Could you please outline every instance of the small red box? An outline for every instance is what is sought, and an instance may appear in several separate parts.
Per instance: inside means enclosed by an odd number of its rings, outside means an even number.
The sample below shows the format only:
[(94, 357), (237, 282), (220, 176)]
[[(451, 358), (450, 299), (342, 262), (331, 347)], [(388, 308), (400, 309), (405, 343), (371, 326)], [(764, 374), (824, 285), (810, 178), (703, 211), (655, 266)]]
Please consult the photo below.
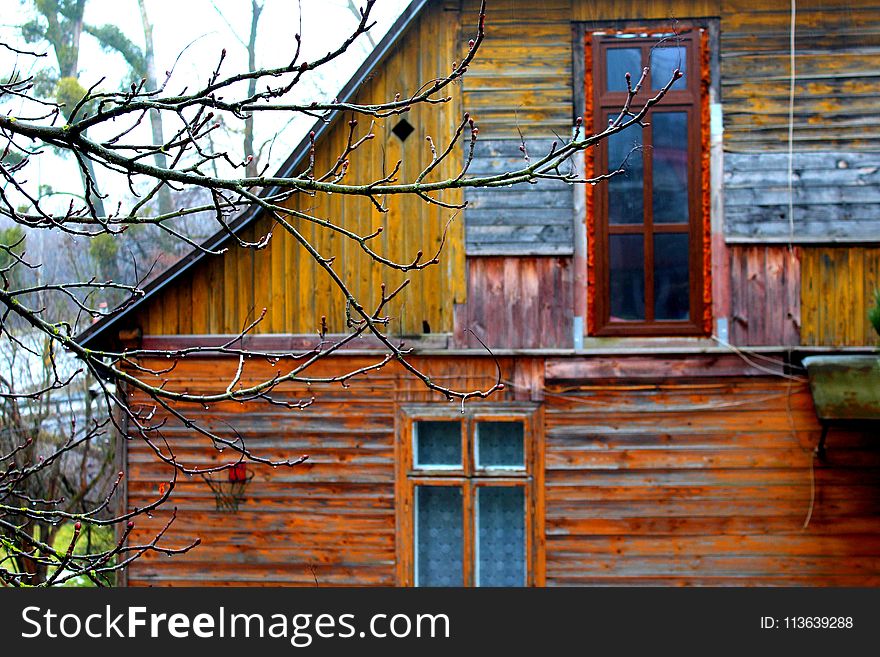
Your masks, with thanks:
[(247, 468), (246, 463), (240, 462), (232, 466), (229, 470), (229, 481), (236, 482), (247, 481)]

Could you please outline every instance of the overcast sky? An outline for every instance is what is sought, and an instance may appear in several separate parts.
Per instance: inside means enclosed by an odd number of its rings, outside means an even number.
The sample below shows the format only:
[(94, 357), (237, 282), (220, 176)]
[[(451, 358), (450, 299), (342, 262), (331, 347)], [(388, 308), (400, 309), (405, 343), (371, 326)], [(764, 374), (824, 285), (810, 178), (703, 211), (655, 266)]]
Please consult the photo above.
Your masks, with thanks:
[[(157, 75), (173, 69), (173, 76), (168, 91), (173, 93), (204, 80), (216, 65), (220, 51), (225, 48), (228, 54), (223, 70), (228, 74), (245, 70), (247, 63), (246, 43), (250, 26), (251, 0), (147, 0), (147, 10), (153, 24)], [(332, 49), (354, 29), (358, 21), (345, 0), (263, 0), (265, 5), (259, 24), (257, 65), (265, 67), (282, 65), (289, 62), (295, 47), (294, 35), (302, 22), (303, 60), (307, 61)], [(92, 37), (82, 35), (80, 60), (80, 83), (87, 88), (104, 76), (103, 88), (114, 91), (126, 77), (126, 67), (120, 55), (103, 52)], [(136, 0), (87, 0), (85, 21), (94, 25), (115, 24), (137, 45), (143, 46), (143, 30)], [(303, 90), (311, 95), (322, 91), (332, 96), (356, 69), (372, 48), (368, 39), (362, 36), (350, 50), (330, 68), (322, 69), (324, 77)], [(58, 158), (44, 158), (31, 173), (32, 184), (51, 181), (56, 190), (68, 183), (76, 193), (82, 189), (72, 161), (58, 162)], [(0, 37), (8, 43), (21, 44), (19, 26), (34, 14), (30, 0), (0, 0), (3, 8), (0, 29)], [(370, 33), (374, 41), (378, 41), (410, 0), (378, 0), (372, 17), (378, 22)], [(273, 151), (270, 171), (280, 165), (311, 123), (310, 119), (285, 128)], [(267, 113), (256, 120), (256, 139), (257, 145), (282, 130), (289, 119), (278, 113)], [(5, 76), (15, 64), (28, 70), (32, 65), (21, 59), (16, 62), (8, 52), (0, 49), (0, 65)], [(48, 64), (55, 66), (54, 54), (49, 53)]]

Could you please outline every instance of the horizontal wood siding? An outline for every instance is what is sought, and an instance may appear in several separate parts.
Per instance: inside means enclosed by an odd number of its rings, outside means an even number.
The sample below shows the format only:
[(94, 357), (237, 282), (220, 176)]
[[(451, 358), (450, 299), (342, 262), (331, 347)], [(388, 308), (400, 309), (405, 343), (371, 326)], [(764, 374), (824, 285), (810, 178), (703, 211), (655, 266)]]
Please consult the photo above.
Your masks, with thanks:
[(733, 246), (728, 250), (730, 259), (730, 286), (731, 314), (730, 337), (732, 344), (744, 346), (788, 345), (793, 346), (800, 344), (800, 324), (801, 320), (800, 289), (801, 270), (798, 250), (790, 250), (785, 246)]
[[(464, 81), (463, 106), (474, 119), (480, 131), (475, 160), (468, 171), (473, 174), (503, 172), (524, 166), (524, 155), (519, 149), (524, 140), (530, 157), (540, 157), (547, 153), (553, 140), (569, 135), (573, 121), (571, 0), (555, 0), (539, 3), (507, 1), (488, 4), (486, 38)], [(481, 190), (469, 190), (465, 193), (466, 246), (468, 255), (570, 255), (573, 251), (572, 189), (563, 183), (546, 181), (539, 184)], [(479, 1), (464, 0), (462, 12), (463, 26), (474, 19)], [(470, 38), (467, 31), (462, 30), (462, 39)]]
[[(279, 398), (292, 401), (316, 396), (316, 402), (302, 412), (264, 403), (224, 403), (207, 410), (194, 406), (178, 407), (203, 426), (231, 440), (239, 434), (247, 447), (261, 457), (279, 460), (308, 455), (308, 462), (291, 468), (249, 464), (253, 477), (237, 514), (216, 512), (213, 492), (200, 477), (179, 476), (170, 501), (151, 517), (139, 516), (130, 543), (147, 542), (167, 521), (174, 506), (179, 515), (166, 536), (166, 544), (179, 546), (200, 537), (202, 544), (190, 553), (169, 558), (147, 554), (128, 569), (129, 585), (283, 585), (308, 586), (395, 585), (395, 416), (399, 403), (444, 402), (442, 396), (428, 391), (393, 363), (380, 372), (352, 380), (350, 389), (339, 385), (285, 386), (276, 391)], [(141, 507), (158, 496), (160, 483), (171, 480), (171, 468), (160, 462), (150, 448), (132, 431), (127, 446), (128, 505)], [(236, 460), (229, 449), (218, 453), (207, 440), (160, 411), (151, 419), (155, 423), (166, 422), (159, 444), (189, 466), (207, 466)], [(491, 357), (454, 360), (414, 360), (437, 382), (458, 389), (486, 389), (496, 383), (496, 363)], [(199, 358), (182, 360), (175, 366), (173, 387), (209, 393), (225, 390), (239, 365), (235, 359)], [(499, 402), (531, 398), (535, 368), (530, 360), (500, 359), (501, 377), (512, 384), (492, 399)], [(310, 373), (319, 377), (370, 364), (377, 359), (351, 358), (325, 360)], [(291, 363), (283, 360), (274, 366), (257, 359), (246, 363), (242, 383), (289, 369)], [(167, 360), (143, 361), (143, 365), (157, 369), (167, 368)], [(132, 404), (148, 403), (141, 393), (131, 395)]]
[[(567, 136), (572, 126), (572, 94), (571, 77), (572, 65), (571, 0), (548, 0), (544, 2), (522, 2), (518, 0), (501, 0), (487, 4), (487, 34), (476, 59), (470, 67), (464, 81), (464, 109), (470, 112), (480, 130), (480, 137), (486, 139), (519, 139), (521, 135), (528, 139)], [(474, 24), (480, 4), (479, 0), (462, 0), (462, 26)], [(467, 30), (462, 30), (462, 38), (465, 43), (470, 37)]]
[[(880, 69), (877, 65), (877, 54), (880, 47), (880, 6), (872, 0), (829, 2), (825, 0), (799, 0), (797, 4), (794, 135), (796, 150), (877, 151), (877, 138), (880, 134), (880, 118), (876, 112), (877, 100), (880, 95)], [(726, 151), (747, 152), (786, 151), (788, 139), (790, 64), (790, 2), (761, 3), (754, 0), (722, 0), (721, 79), (724, 108), (724, 141)]]
[[(466, 255), (571, 255), (574, 249), (573, 192), (571, 186), (561, 181), (545, 180), (534, 184), (479, 189), (469, 188), (465, 190), (466, 210)], [(526, 157), (537, 159), (551, 151), (553, 141), (548, 139), (514, 140), (481, 140), (476, 145), (473, 159), (468, 170), (471, 175), (495, 175), (520, 169), (527, 165)]]
[(456, 308), (455, 343), (456, 347), (481, 348), (481, 342), (491, 348), (571, 348), (573, 344), (573, 267), (571, 258), (533, 257), (473, 257), (468, 259), (468, 304)]
[[(870, 0), (830, 3), (823, 0), (798, 1), (795, 26), (794, 101), (790, 114), (791, 50), (791, 3), (759, 3), (752, 0), (723, 0), (721, 20), (721, 77), (724, 124), (724, 210), (726, 238), (739, 241), (846, 242), (875, 241), (880, 235), (880, 120), (876, 111), (880, 90), (880, 71), (876, 57), (880, 49), (880, 5)], [(789, 122), (793, 154), (789, 177)]]
[[(262, 218), (241, 236), (254, 241), (272, 232), (270, 244), (257, 252), (232, 245), (224, 255), (209, 257), (179, 279), (140, 312), (137, 321), (147, 335), (235, 333), (266, 310), (265, 319), (254, 329), (260, 333), (314, 333), (325, 315), (330, 332), (345, 332), (345, 301), (340, 291), (300, 244), (283, 229)], [(390, 308), (392, 332), (403, 334), (421, 333), (424, 321), (436, 332), (452, 333), (452, 304), (465, 301), (464, 226), (460, 219), (447, 224), (455, 212), (414, 198), (388, 197), (386, 215), (376, 210), (368, 199), (299, 195), (288, 201), (289, 206), (366, 236), (383, 227), (382, 233), (368, 244), (382, 256), (408, 264), (421, 249), (425, 262), (438, 250), (446, 230), (446, 243), (438, 265), (406, 275), (413, 282)], [(425, 82), (447, 73), (454, 59), (460, 60), (457, 11), (445, 11), (442, 3), (430, 3), (356, 96), (358, 102), (377, 103), (411, 95)], [(350, 156), (346, 182), (364, 183), (383, 178), (401, 161), (399, 180), (413, 180), (432, 159), (425, 137), (431, 136), (440, 151), (445, 148), (462, 114), (459, 86), (452, 86), (452, 102), (417, 107), (403, 116), (416, 130), (403, 142), (391, 132), (402, 116), (376, 120), (372, 130), (376, 137)], [(402, 273), (374, 264), (357, 244), (301, 219), (290, 218), (291, 223), (324, 257), (334, 258), (333, 267), (360, 301), (369, 308), (378, 303), (381, 283), (392, 290), (406, 278)], [(346, 115), (317, 145), (315, 171), (320, 174), (330, 169), (346, 146), (350, 116)], [(426, 179), (432, 181), (459, 171), (461, 165), (460, 150)], [(447, 192), (438, 197), (446, 203), (462, 203), (461, 192)], [(370, 132), (371, 119), (359, 116), (358, 138)]]
[[(145, 538), (166, 520), (172, 504), (179, 511), (169, 539), (179, 543), (199, 537), (203, 542), (196, 551), (174, 558), (145, 556), (129, 569), (129, 585), (233, 585), (237, 584), (288, 585), (320, 585), (393, 584), (394, 542), (394, 458), (393, 381), (375, 378), (350, 389), (322, 390), (319, 401), (302, 413), (266, 404), (220, 404), (209, 410), (181, 407), (190, 417), (231, 440), (238, 431), (247, 447), (264, 458), (283, 459), (309, 455), (308, 463), (289, 469), (255, 465), (248, 466), (254, 475), (238, 514), (217, 513), (211, 488), (199, 477), (181, 477), (167, 506), (152, 519), (138, 520), (136, 536)], [(143, 506), (157, 495), (160, 482), (169, 480), (171, 472), (136, 436), (128, 444), (128, 493), (130, 506)], [(162, 432), (179, 461), (204, 466), (236, 460), (229, 451), (217, 452), (206, 440), (170, 419)], [(199, 359), (180, 363), (175, 373), (175, 384), (202, 392), (223, 391), (234, 373), (233, 360)], [(285, 400), (308, 399), (308, 390), (288, 386), (283, 393)], [(272, 371), (266, 363), (247, 368), (247, 377)], [(136, 404), (142, 396), (132, 395)]]
[[(870, 427), (831, 430), (826, 461), (813, 460), (819, 429), (806, 383), (762, 376), (724, 377), (659, 384), (651, 381), (544, 380), (544, 361), (532, 358), (497, 360), (506, 389), (490, 399), (494, 403), (543, 400), (543, 488), (538, 497), (546, 556), (546, 583), (551, 586), (574, 584), (731, 584), (880, 585), (880, 452)], [(402, 403), (445, 402), (392, 366), (359, 379), (346, 389), (337, 386), (285, 387), (277, 392), (290, 401), (314, 394), (316, 403), (302, 412), (256, 403), (185, 409), (193, 419), (226, 437), (240, 436), (260, 456), (277, 459), (309, 455), (308, 463), (291, 468), (248, 465), (254, 475), (237, 514), (216, 512), (212, 491), (200, 478), (180, 476), (169, 503), (151, 517), (138, 517), (131, 543), (147, 541), (164, 525), (174, 505), (179, 515), (164, 541), (177, 546), (199, 537), (203, 544), (185, 556), (147, 556), (131, 564), (128, 583), (137, 585), (395, 585), (397, 556), (395, 516), (395, 423)], [(172, 473), (132, 431), (126, 470), (129, 506), (142, 506), (154, 498)], [(415, 361), (437, 381), (461, 389), (486, 388), (497, 380), (494, 358), (434, 358)], [(164, 422), (162, 448), (189, 465), (211, 465), (234, 456), (214, 450), (208, 441), (159, 412), (152, 421)], [(237, 369), (237, 360), (201, 357), (178, 362), (175, 385), (205, 392), (224, 390)], [(370, 363), (364, 356), (326, 360), (312, 374), (324, 376)], [(288, 362), (247, 361), (243, 383), (290, 367)], [(167, 361), (157, 359), (141, 364), (159, 370)]]
[(804, 345), (876, 345), (879, 338), (867, 319), (868, 310), (873, 304), (873, 291), (880, 286), (880, 248), (848, 247), (822, 247), (812, 248), (804, 247), (802, 259), (802, 278), (801, 297), (803, 322), (802, 341)]
[(832, 431), (827, 463), (814, 460), (812, 453), (820, 433), (807, 385), (766, 378), (661, 386), (553, 386), (548, 389), (546, 412), (546, 585), (880, 585), (880, 500), (877, 495), (880, 467), (876, 438), (868, 431)]
[(793, 159), (791, 197), (793, 204), (793, 221), (789, 223), (788, 155), (769, 153), (754, 154), (730, 153), (725, 156), (724, 211), (726, 237), (731, 240), (817, 242), (859, 242), (880, 240), (880, 153), (818, 151), (797, 153)]

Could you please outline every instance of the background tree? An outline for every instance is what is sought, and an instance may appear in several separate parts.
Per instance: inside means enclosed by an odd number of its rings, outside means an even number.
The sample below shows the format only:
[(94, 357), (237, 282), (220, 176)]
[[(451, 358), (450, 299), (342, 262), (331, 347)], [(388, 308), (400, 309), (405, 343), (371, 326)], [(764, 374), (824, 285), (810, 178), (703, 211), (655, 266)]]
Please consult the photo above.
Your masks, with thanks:
[[(0, 101), (16, 100), (0, 117), (3, 158), (0, 162), (0, 216), (32, 233), (65, 234), (93, 241), (96, 253), (109, 253), (122, 232), (151, 227), (213, 258), (221, 254), (187, 238), (185, 225), (207, 212), (238, 248), (264, 249), (275, 232), (283, 231), (308, 254), (343, 296), (348, 333), (333, 339), (323, 328), (310, 351), (285, 353), (249, 351), (238, 338), (214, 348), (195, 346), (158, 353), (168, 357), (169, 367), (161, 372), (146, 370), (137, 363), (142, 350), (86, 348), (79, 335), (92, 320), (120, 312), (143, 295), (144, 271), (128, 282), (87, 276), (58, 283), (15, 284), (13, 270), (39, 271), (47, 263), (35, 261), (12, 241), (0, 245), (8, 259), (0, 291), (0, 341), (23, 345), (22, 336), (37, 336), (49, 361), (39, 382), (0, 381), (0, 396), (14, 414), (27, 400), (41, 400), (92, 376), (88, 419), (61, 440), (42, 436), (47, 422), (39, 421), (28, 431), (10, 431), (0, 455), (0, 524), (9, 558), (0, 554), (0, 580), (13, 585), (54, 583), (78, 576), (101, 582), (103, 576), (149, 550), (173, 553), (192, 549), (195, 545), (164, 546), (162, 530), (147, 544), (129, 545), (126, 540), (136, 517), (166, 502), (178, 475), (231, 469), (243, 460), (292, 468), (304, 459), (271, 460), (251, 450), (243, 436), (229, 437), (200, 422), (186, 410), (230, 401), (272, 404), (304, 409), (312, 400), (291, 401), (275, 391), (288, 382), (345, 384), (394, 361), (429, 390), (460, 402), (487, 397), (504, 386), (500, 380), (482, 390), (459, 390), (439, 384), (410, 360), (408, 350), (390, 334), (391, 308), (410, 279), (391, 289), (383, 287), (376, 298), (357, 298), (333, 258), (318, 250), (312, 232), (327, 232), (362, 252), (385, 271), (411, 273), (438, 265), (443, 250), (397, 263), (373, 247), (381, 230), (364, 235), (346, 226), (339, 218), (285, 204), (298, 195), (362, 198), (384, 213), (387, 198), (408, 194), (453, 216), (464, 207), (449, 200), (448, 191), (472, 187), (507, 186), (550, 179), (573, 184), (594, 183), (621, 172), (616, 170), (587, 180), (578, 176), (570, 157), (635, 124), (642, 124), (648, 111), (662, 99), (676, 77), (635, 111), (630, 106), (642, 85), (627, 78), (629, 95), (619, 115), (599, 135), (585, 135), (579, 118), (571, 139), (558, 139), (548, 153), (525, 155), (520, 168), (497, 175), (468, 175), (480, 129), (467, 113), (446, 134), (432, 135), (425, 144), (425, 166), (413, 179), (402, 179), (400, 161), (373, 179), (356, 183), (351, 170), (357, 153), (383, 147), (373, 132), (373, 121), (448, 102), (453, 85), (463, 77), (484, 39), (484, 9), (465, 52), (435, 78), (423, 81), (416, 91), (376, 104), (298, 99), (298, 89), (323, 68), (331, 66), (371, 27), (375, 0), (364, 0), (358, 23), (346, 39), (324, 55), (307, 61), (302, 54), (302, 34), (295, 35), (296, 51), (279, 66), (226, 73), (224, 50), (198, 86), (173, 95), (140, 79), (121, 91), (88, 90), (78, 102), (63, 107), (38, 96), (37, 80), (14, 69), (0, 85)], [(157, 459), (172, 467), (174, 475), (145, 508), (110, 513), (118, 476), (103, 500), (89, 492), (80, 495), (86, 507), (70, 510), (40, 481), (53, 475), (52, 466), (74, 452), (82, 465), (87, 446), (124, 430), (148, 445)], [(317, 170), (313, 159), (287, 177), (248, 174), (252, 156), (213, 147), (212, 134), (223, 123), (243, 123), (260, 111), (348, 122), (348, 141), (326, 170)], [(59, 213), (27, 183), (29, 167), (49, 150), (66, 151), (82, 163), (87, 188), (96, 189), (95, 172), (121, 179), (137, 197), (115, 199), (109, 214), (90, 201), (72, 202)], [(128, 404), (124, 389), (141, 391), (189, 432), (204, 439), (206, 447), (226, 451), (223, 463), (202, 469), (179, 459), (166, 441), (152, 409)], [(239, 359), (240, 369), (223, 391), (206, 395), (174, 380), (175, 363), (208, 351)], [(313, 364), (366, 334), (382, 343), (385, 353), (369, 365), (330, 376), (314, 376)], [(235, 233), (231, 222), (243, 210), (256, 208), (272, 221), (270, 230), (250, 242)], [(85, 526), (118, 526), (118, 542), (81, 555), (74, 549)], [(153, 215), (148, 205), (159, 190), (172, 185), (209, 201), (182, 205)], [(242, 371), (248, 358), (284, 359), (286, 369), (267, 380), (243, 382)], [(34, 527), (67, 521), (77, 523), (68, 546), (54, 546)], [(50, 3), (76, 30), (84, 30), (80, 3)], [(142, 123), (151, 112), (165, 116), (170, 130), (160, 141)], [(0, 44), (23, 59), (42, 56), (10, 44)], [(58, 366), (61, 353), (77, 364), (72, 372)], [(119, 302), (101, 307), (107, 289), (116, 292)], [(238, 337), (251, 332), (266, 313), (262, 310)]]

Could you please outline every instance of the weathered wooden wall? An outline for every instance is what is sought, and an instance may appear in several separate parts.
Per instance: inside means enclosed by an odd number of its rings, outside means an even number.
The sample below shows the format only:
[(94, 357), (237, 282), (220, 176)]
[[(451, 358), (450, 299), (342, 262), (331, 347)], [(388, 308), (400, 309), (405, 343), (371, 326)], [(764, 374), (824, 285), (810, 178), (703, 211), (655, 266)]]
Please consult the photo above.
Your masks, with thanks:
[(880, 585), (880, 454), (870, 433), (832, 431), (827, 463), (815, 461), (811, 453), (818, 439), (818, 428), (807, 386), (777, 379), (725, 380), (694, 384), (549, 386), (545, 411), (546, 439), (546, 585)]
[[(521, 165), (521, 134), (533, 158), (571, 130), (578, 80), (574, 80), (572, 21), (609, 25), (680, 18), (704, 18), (720, 25), (718, 47), (724, 127), (723, 236), (730, 245), (730, 280), (722, 283), (731, 299), (731, 342), (746, 346), (799, 344), (800, 298), (805, 307), (803, 345), (870, 344), (874, 338), (864, 319), (864, 301), (876, 283), (870, 250), (833, 251), (833, 275), (820, 272), (819, 252), (805, 245), (804, 285), (784, 243), (873, 242), (880, 241), (880, 149), (876, 138), (880, 121), (874, 111), (880, 76), (871, 59), (880, 42), (880, 7), (864, 0), (831, 4), (810, 0), (798, 3), (796, 94), (792, 191), (793, 227), (789, 223), (788, 153), (789, 4), (734, 0), (555, 0), (543, 4), (506, 0), (491, 3), (485, 43), (451, 104), (414, 110), (407, 118), (417, 129), (404, 144), (390, 133), (396, 118), (378, 122), (375, 134), (385, 147), (352, 158), (350, 180), (372, 179), (401, 159), (406, 177), (425, 164), (424, 135), (431, 134), (440, 144), (461, 111), (469, 110), (482, 131), (471, 173), (497, 172)], [(468, 200), (469, 206), (451, 225), (441, 265), (412, 276), (413, 282), (392, 311), (394, 333), (457, 333), (456, 344), (475, 346), (473, 338), (461, 337), (464, 326), (473, 325), (496, 347), (568, 347), (574, 305), (585, 293), (573, 281), (587, 278), (583, 270), (566, 273), (535, 257), (571, 255), (583, 219), (575, 216), (573, 192), (562, 184), (544, 183), (526, 188), (483, 190), (451, 195), (446, 200)], [(326, 314), (331, 332), (344, 332), (344, 302), (332, 282), (288, 235), (276, 229), (269, 248), (255, 252), (234, 247), (223, 257), (210, 258), (164, 291), (137, 318), (146, 334), (234, 333), (266, 307), (269, 312), (256, 333), (312, 333)], [(433, 2), (361, 91), (361, 101), (377, 101), (413, 90), (418, 82), (444, 70), (461, 54), (476, 22), (477, 0)], [(383, 218), (367, 201), (296, 199), (295, 203), (364, 233), (385, 224), (378, 251), (404, 261), (438, 246), (448, 212), (407, 199), (389, 199), (390, 214)], [(403, 276), (371, 265), (357, 247), (308, 227), (303, 232), (326, 255), (336, 255), (335, 266), (361, 299), (375, 299), (382, 281), (393, 287)], [(318, 167), (326, 167), (343, 143), (345, 126), (339, 126), (319, 146)], [(546, 290), (553, 286), (558, 293), (553, 300), (557, 324), (529, 309), (546, 306)], [(245, 231), (244, 239), (257, 239), (269, 229), (265, 221)], [(500, 299), (499, 294), (531, 295), (537, 289), (539, 297)], [(512, 256), (508, 261), (481, 258), (485, 256)]]
[[(798, 152), (793, 159), (791, 191), (788, 185), (788, 155), (776, 153), (732, 153), (725, 156), (725, 230), (729, 240), (757, 242), (846, 242), (875, 241), (880, 239), (880, 153), (848, 152)], [(791, 192), (793, 222), (789, 223), (789, 202)]]
[[(130, 542), (147, 541), (167, 520), (173, 506), (178, 508), (178, 517), (167, 539), (178, 546), (197, 537), (203, 541), (196, 551), (170, 559), (148, 554), (128, 568), (129, 585), (316, 585), (395, 585), (394, 445), (396, 408), (400, 402), (443, 402), (441, 395), (428, 392), (393, 364), (377, 373), (353, 380), (349, 389), (338, 386), (285, 386), (276, 391), (281, 398), (293, 401), (316, 395), (316, 403), (301, 412), (274, 405), (226, 403), (206, 411), (198, 407), (181, 408), (197, 421), (230, 440), (239, 432), (248, 447), (260, 456), (277, 460), (309, 455), (307, 463), (292, 468), (249, 465), (254, 475), (238, 514), (216, 513), (213, 493), (201, 478), (180, 476), (170, 501), (151, 517), (140, 516)], [(171, 467), (161, 463), (144, 442), (135, 436), (127, 442), (128, 505), (141, 507), (158, 496), (160, 483), (171, 478)], [(496, 380), (495, 361), (489, 357), (452, 361), (440, 359), (416, 361), (439, 383), (462, 389), (488, 389)], [(179, 362), (172, 385), (206, 393), (225, 390), (236, 371), (237, 359), (198, 358)], [(237, 460), (229, 451), (217, 452), (208, 441), (159, 412), (153, 421), (169, 420), (162, 431), (177, 459), (190, 465), (209, 465)], [(502, 377), (513, 384), (492, 399), (503, 402), (530, 396), (527, 387), (533, 376), (531, 362), (501, 359)], [(323, 361), (311, 374), (328, 375), (382, 360), (380, 356)], [(270, 376), (289, 365), (250, 361), (243, 372), (243, 382)], [(166, 360), (142, 363), (159, 369), (167, 367)], [(142, 395), (134, 394), (131, 402), (145, 401)]]
[[(574, 247), (573, 195), (571, 186), (562, 181), (544, 180), (534, 184), (479, 189), (469, 188), (465, 190), (464, 197), (468, 204), (466, 211), (466, 252), (468, 256), (497, 255), (572, 255)], [(468, 170), (471, 175), (495, 175), (527, 167), (526, 156), (537, 159), (551, 151), (552, 139), (504, 140), (480, 139), (476, 146), (473, 160)], [(521, 150), (525, 144), (526, 152)]]
[(868, 310), (873, 304), (873, 293), (880, 285), (880, 248), (852, 247), (803, 248), (801, 301), (802, 307), (802, 342), (806, 345), (876, 345), (879, 338), (867, 319)]
[(769, 345), (776, 346), (800, 344), (800, 331), (801, 315), (800, 292), (801, 267), (798, 250), (782, 246), (734, 246), (729, 249), (731, 314), (730, 341), (733, 345), (752, 346)]
[[(233, 246), (222, 256), (208, 258), (166, 290), (141, 313), (138, 321), (146, 334), (238, 333), (246, 322), (268, 308), (267, 318), (255, 331), (263, 333), (313, 333), (326, 315), (331, 333), (345, 331), (345, 302), (339, 290), (292, 237), (276, 226), (269, 247), (259, 252)], [(411, 262), (420, 249), (428, 256), (436, 252), (451, 212), (413, 198), (388, 197), (389, 214), (380, 214), (367, 199), (299, 195), (290, 201), (293, 207), (366, 235), (383, 225), (384, 233), (369, 243), (376, 252), (400, 262)], [(357, 102), (376, 103), (412, 94), (426, 81), (447, 73), (453, 61), (460, 58), (457, 12), (446, 12), (442, 3), (430, 4), (357, 95)], [(401, 178), (411, 180), (430, 162), (431, 154), (426, 145), (425, 135), (431, 135), (440, 149), (445, 147), (462, 113), (456, 86), (452, 87), (453, 102), (417, 107), (405, 116), (416, 130), (403, 142), (391, 132), (401, 117), (377, 120), (374, 130), (377, 138), (352, 155), (346, 180), (353, 183), (373, 181), (391, 172), (398, 160), (402, 161)], [(465, 300), (464, 227), (461, 220), (451, 223), (440, 265), (409, 275), (414, 280), (390, 313), (399, 318), (392, 330), (406, 334), (421, 332), (425, 320), (434, 332), (452, 332), (452, 303)], [(324, 257), (336, 256), (334, 267), (362, 302), (378, 301), (381, 282), (392, 289), (404, 279), (403, 274), (372, 264), (358, 245), (300, 220), (291, 221)], [(316, 172), (327, 171), (343, 150), (348, 136), (347, 116), (317, 145)], [(458, 151), (428, 179), (459, 171)], [(264, 219), (244, 232), (244, 239), (263, 237), (270, 227)], [(461, 192), (450, 192), (441, 197), (443, 201), (461, 203)], [(371, 119), (360, 116), (360, 135), (367, 133)]]
[[(797, 150), (836, 151), (863, 150), (877, 152), (877, 138), (880, 134), (880, 119), (876, 111), (876, 100), (880, 90), (880, 71), (875, 54), (880, 42), (880, 7), (872, 0), (849, 0), (845, 2), (829, 2), (825, 0), (798, 0), (797, 5), (796, 38), (796, 69), (794, 136)], [(786, 152), (788, 140), (790, 65), (790, 3), (749, 0), (721, 0), (721, 81), (724, 106), (725, 150), (739, 152)]]
[[(726, 584), (880, 585), (880, 453), (870, 428), (831, 431), (826, 462), (813, 459), (819, 429), (806, 383), (768, 377), (708, 377), (670, 382), (587, 379), (562, 383), (559, 366), (547, 372), (558, 378), (544, 386), (543, 360), (502, 358), (499, 362), (508, 387), (491, 401), (544, 400), (544, 426), (536, 427), (543, 446), (546, 485), (537, 497), (544, 513), (544, 534), (538, 537), (545, 555), (547, 585)], [(180, 477), (169, 504), (151, 518), (139, 517), (132, 541), (148, 540), (177, 505), (178, 518), (166, 540), (176, 545), (199, 536), (203, 545), (182, 557), (147, 556), (133, 563), (128, 574), (130, 585), (306, 585), (395, 585), (395, 439), (395, 425), (399, 403), (431, 402), (447, 405), (392, 366), (353, 383), (352, 388), (317, 386), (315, 405), (301, 412), (260, 404), (227, 404), (211, 411), (188, 409), (195, 419), (231, 438), (235, 426), (250, 449), (273, 459), (309, 454), (309, 463), (292, 469), (249, 466), (254, 475), (238, 514), (216, 513), (212, 492), (200, 478)], [(154, 498), (171, 473), (136, 436), (128, 442), (128, 503), (141, 506)], [(485, 387), (496, 380), (492, 358), (435, 358), (418, 361), (436, 380), (463, 388)], [(225, 389), (238, 364), (234, 359), (198, 358), (178, 364), (180, 385), (207, 392)], [(177, 458), (192, 464), (211, 464), (233, 456), (217, 452), (191, 431), (169, 423), (163, 431)], [(325, 362), (313, 373), (326, 374), (370, 362), (362, 355)], [(248, 362), (244, 382), (278, 369), (264, 362)], [(287, 399), (301, 398), (307, 391), (290, 386), (283, 391)], [(705, 360), (704, 375), (714, 370)]]
[[(724, 119), (725, 233), (730, 239), (745, 241), (844, 242), (875, 241), (880, 235), (880, 122), (876, 110), (880, 87), (880, 71), (875, 53), (880, 45), (880, 5), (864, 0), (834, 3), (817, 0), (798, 2), (795, 35), (795, 91), (792, 126), (794, 156), (790, 189), (788, 166), (791, 14), (789, 2), (759, 4), (751, 0), (724, 0), (722, 4), (721, 43), (721, 78)], [(789, 218), (789, 197), (794, 208)]]
[(572, 347), (573, 269), (571, 258), (533, 257), (480, 257), (468, 259), (468, 303), (456, 307), (455, 342), (456, 347), (481, 348), (480, 341), (491, 348), (568, 348)]

